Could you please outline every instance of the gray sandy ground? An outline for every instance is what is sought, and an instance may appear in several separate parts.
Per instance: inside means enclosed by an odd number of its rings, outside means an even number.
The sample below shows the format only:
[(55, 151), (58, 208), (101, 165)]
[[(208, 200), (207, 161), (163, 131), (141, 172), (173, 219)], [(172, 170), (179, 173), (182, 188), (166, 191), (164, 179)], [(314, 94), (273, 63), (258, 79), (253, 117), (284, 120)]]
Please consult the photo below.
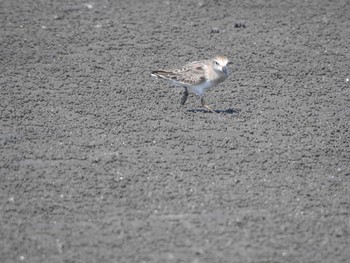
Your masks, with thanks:
[[(0, 122), (0, 262), (313, 262), (349, 262), (350, 254), (350, 94), (349, 90), (350, 66), (350, 5), (348, 1), (211, 1), (207, 0), (179, 1), (65, 1), (1, 0), (0, 5), (0, 83), (1, 87)], [(230, 79), (206, 94), (206, 100), (218, 113), (200, 111), (198, 98), (191, 96), (184, 108), (179, 105), (182, 91), (149, 77), (150, 70), (181, 65), (189, 61), (209, 58), (222, 53), (232, 60)]]

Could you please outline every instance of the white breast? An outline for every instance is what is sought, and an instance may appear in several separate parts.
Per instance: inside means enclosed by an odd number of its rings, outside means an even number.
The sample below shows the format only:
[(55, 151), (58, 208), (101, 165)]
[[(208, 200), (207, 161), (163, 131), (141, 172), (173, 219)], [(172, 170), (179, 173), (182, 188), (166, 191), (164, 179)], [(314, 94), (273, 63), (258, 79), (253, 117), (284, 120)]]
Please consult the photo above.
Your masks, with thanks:
[(210, 81), (206, 81), (198, 85), (188, 86), (188, 90), (193, 93), (199, 96), (203, 96), (206, 91), (215, 86), (215, 84), (214, 83)]

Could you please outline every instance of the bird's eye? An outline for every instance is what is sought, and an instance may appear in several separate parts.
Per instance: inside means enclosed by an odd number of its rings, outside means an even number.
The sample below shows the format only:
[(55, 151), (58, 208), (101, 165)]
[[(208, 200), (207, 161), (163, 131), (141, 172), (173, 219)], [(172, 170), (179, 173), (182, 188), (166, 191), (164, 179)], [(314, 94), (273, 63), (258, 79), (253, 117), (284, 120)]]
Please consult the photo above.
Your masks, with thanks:
[(220, 65), (219, 64), (216, 60), (215, 63), (216, 65)]

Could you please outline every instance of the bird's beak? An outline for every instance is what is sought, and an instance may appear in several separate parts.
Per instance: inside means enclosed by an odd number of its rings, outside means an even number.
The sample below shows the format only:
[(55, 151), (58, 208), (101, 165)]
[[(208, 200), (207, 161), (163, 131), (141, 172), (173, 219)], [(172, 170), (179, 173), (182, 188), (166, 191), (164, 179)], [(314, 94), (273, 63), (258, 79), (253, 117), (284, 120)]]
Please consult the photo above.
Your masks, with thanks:
[(222, 68), (222, 71), (227, 75), (228, 75), (228, 71), (226, 66)]

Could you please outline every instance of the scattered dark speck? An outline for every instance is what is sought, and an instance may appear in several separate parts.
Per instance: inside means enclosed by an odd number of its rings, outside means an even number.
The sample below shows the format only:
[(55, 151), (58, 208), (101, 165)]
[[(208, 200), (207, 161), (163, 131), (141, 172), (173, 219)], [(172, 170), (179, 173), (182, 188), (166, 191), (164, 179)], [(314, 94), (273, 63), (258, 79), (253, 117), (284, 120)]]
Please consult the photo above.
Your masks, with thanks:
[(246, 27), (245, 23), (235, 23), (234, 26), (236, 28), (246, 28)]
[(211, 33), (220, 33), (220, 29), (218, 28), (212, 28), (211, 31)]

